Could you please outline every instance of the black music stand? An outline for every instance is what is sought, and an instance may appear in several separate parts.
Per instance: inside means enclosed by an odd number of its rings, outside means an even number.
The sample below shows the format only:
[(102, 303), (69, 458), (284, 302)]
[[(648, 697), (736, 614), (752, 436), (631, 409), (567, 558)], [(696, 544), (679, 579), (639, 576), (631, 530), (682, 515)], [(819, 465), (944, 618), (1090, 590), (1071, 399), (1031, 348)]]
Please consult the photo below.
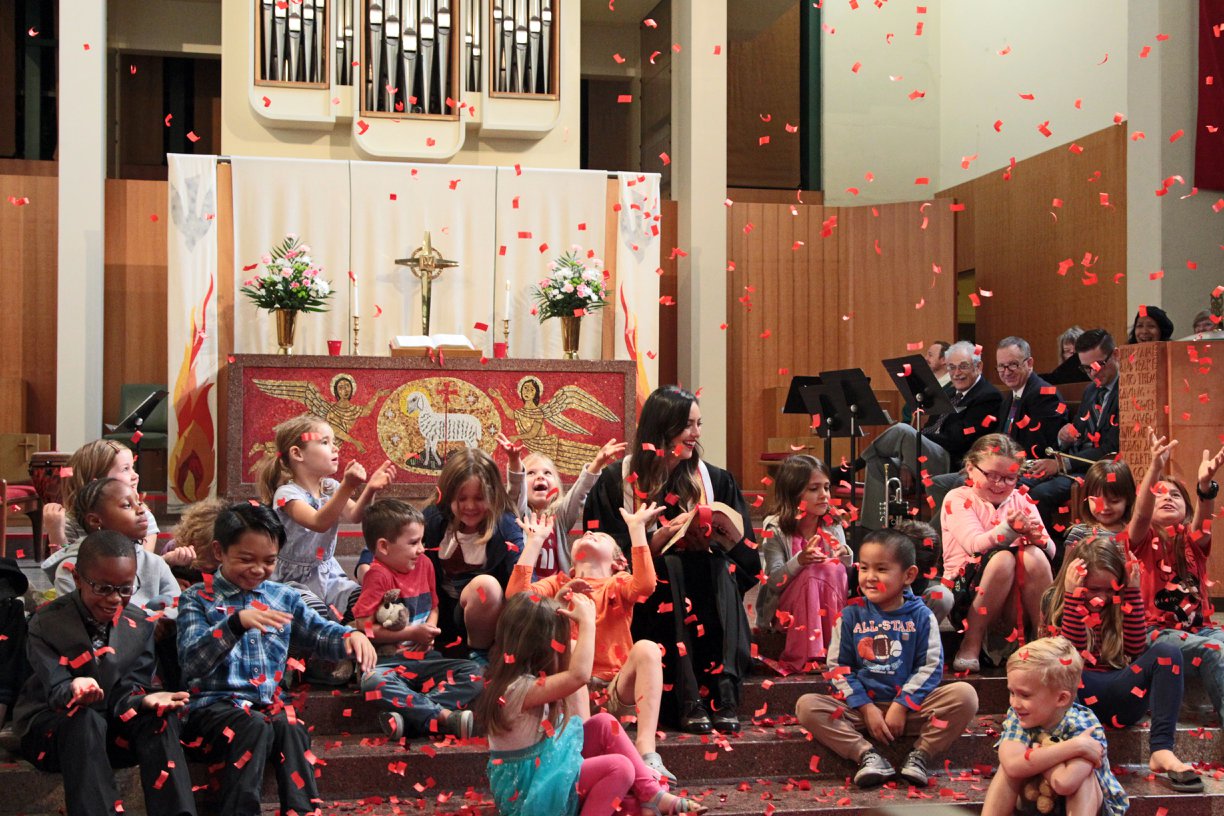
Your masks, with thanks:
[(1073, 354), (1052, 371), (1040, 376), (1052, 385), (1072, 384), (1089, 381), (1090, 377), (1081, 368), (1078, 355)]
[[(916, 497), (920, 503), (926, 488), (921, 477), (921, 442), (922, 418), (923, 414), (937, 417), (955, 410), (950, 400), (923, 355), (908, 355), (904, 357), (883, 360), (882, 364), (911, 413), (913, 427), (915, 431), (914, 444), (913, 472), (917, 475)], [(900, 464), (904, 465), (903, 451)]]
[(803, 387), (810, 385), (819, 385), (821, 381), (819, 376), (795, 375), (791, 379), (786, 400), (781, 412), (785, 414), (805, 414), (810, 413), (808, 404), (803, 395)]
[(870, 386), (870, 380), (860, 368), (822, 372), (819, 376), (827, 391), (833, 416), (825, 416), (824, 420), (834, 422), (830, 432), (839, 437), (848, 437), (850, 441), (850, 462), (857, 461), (857, 441), (863, 434), (862, 425), (887, 425), (893, 422), (883, 409)]
[[(833, 430), (837, 422), (835, 407), (829, 394), (827, 385), (821, 382), (819, 377), (805, 377), (806, 382), (798, 384), (796, 390), (803, 406), (802, 412), (813, 416), (812, 433), (824, 439), (824, 460), (827, 467), (834, 468), (831, 461)], [(819, 426), (816, 423), (816, 417), (820, 418)]]
[(130, 431), (135, 438), (131, 442), (134, 462), (139, 462), (140, 440), (136, 433), (140, 431), (144, 423), (163, 400), (167, 397), (169, 392), (164, 389), (159, 389), (152, 392), (142, 400), (140, 404), (117, 424), (103, 424), (109, 434)]

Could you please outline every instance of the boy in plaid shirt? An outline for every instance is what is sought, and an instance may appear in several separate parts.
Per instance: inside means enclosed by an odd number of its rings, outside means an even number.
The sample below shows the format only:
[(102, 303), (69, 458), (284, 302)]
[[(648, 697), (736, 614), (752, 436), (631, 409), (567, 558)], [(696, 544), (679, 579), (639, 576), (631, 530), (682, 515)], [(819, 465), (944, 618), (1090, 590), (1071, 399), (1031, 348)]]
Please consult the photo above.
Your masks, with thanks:
[[(1015, 812), (1018, 797), (1032, 801), (1035, 796), (1064, 797), (1067, 816), (1122, 816), (1128, 808), (1128, 796), (1110, 769), (1105, 734), (1099, 721), (1090, 709), (1076, 701), (1084, 661), (1073, 645), (1062, 637), (1041, 638), (1024, 645), (1008, 659), (1007, 671), (1010, 705), (998, 744), (1000, 766), (988, 790), (982, 811), (983, 816), (1002, 816)], [(1025, 790), (1030, 779), (1039, 782), (1036, 790)], [(1048, 786), (1049, 794), (1040, 786)]]
[(220, 812), (236, 816), (259, 816), (263, 772), (270, 757), (277, 777), (281, 814), (305, 814), (316, 810), (317, 790), (309, 753), (311, 739), (305, 725), (280, 698), (280, 685), (289, 652), (315, 654), (332, 661), (352, 656), (365, 671), (374, 666), (375, 650), (363, 633), (324, 619), (308, 607), (295, 590), (270, 580), (286, 532), (274, 513), (267, 507), (240, 502), (219, 513), (214, 530), (218, 572), (184, 592), (180, 600), (178, 624), (179, 659), (184, 679), (192, 692), (183, 741), (201, 750), (207, 760), (222, 767)]

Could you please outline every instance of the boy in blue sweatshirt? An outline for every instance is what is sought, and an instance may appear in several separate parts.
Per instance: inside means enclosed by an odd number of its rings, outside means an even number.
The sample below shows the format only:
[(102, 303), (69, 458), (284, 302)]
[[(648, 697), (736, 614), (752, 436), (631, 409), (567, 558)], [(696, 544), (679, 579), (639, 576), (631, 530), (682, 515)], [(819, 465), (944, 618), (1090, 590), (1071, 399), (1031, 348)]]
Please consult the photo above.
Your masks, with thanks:
[[(976, 689), (962, 681), (940, 686), (943, 673), (943, 649), (935, 616), (908, 588), (917, 576), (915, 547), (911, 538), (888, 529), (867, 534), (858, 553), (859, 586), (864, 597), (853, 599), (844, 607), (828, 648), (829, 671), (824, 675), (835, 685), (833, 694), (806, 694), (797, 701), (796, 716), (814, 739), (843, 757), (859, 764), (853, 782), (860, 788), (876, 787), (892, 779), (898, 772), (874, 745), (891, 745), (904, 735), (918, 737), (899, 774), (911, 786), (927, 786), (929, 759), (946, 751), (978, 712)], [(864, 729), (875, 744), (859, 732)]]

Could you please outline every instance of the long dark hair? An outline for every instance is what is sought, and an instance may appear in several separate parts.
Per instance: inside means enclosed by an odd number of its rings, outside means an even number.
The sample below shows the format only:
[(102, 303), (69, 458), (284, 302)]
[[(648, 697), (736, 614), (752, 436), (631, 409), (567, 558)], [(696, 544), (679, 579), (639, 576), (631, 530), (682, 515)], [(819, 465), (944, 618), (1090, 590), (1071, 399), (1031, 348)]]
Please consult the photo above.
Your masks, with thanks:
[[(662, 501), (667, 494), (674, 493), (680, 498), (676, 505), (683, 508), (691, 507), (700, 495), (697, 465), (702, 452), (699, 444), (690, 460), (680, 461), (669, 474), (665, 462), (670, 441), (680, 435), (687, 425), (692, 407), (697, 401), (695, 394), (678, 386), (671, 385), (658, 388), (645, 401), (638, 422), (635, 443), (629, 458), (631, 472), (637, 476), (636, 489), (647, 496), (647, 501)], [(644, 444), (652, 445), (655, 450), (643, 449)]]
[(819, 458), (805, 454), (787, 456), (775, 474), (773, 488), (773, 499), (768, 513), (777, 516), (780, 530), (787, 536), (793, 536), (797, 534), (799, 526), (798, 522), (811, 508), (800, 509), (800, 503), (814, 473), (820, 473), (831, 480), (831, 472), (825, 463)]

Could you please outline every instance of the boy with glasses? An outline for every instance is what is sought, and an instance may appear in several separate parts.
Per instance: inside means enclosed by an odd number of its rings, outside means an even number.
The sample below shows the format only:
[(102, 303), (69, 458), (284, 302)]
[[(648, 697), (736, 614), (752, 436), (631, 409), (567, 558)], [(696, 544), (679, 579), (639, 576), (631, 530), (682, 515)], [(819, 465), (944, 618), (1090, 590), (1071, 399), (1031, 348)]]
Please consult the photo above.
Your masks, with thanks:
[(142, 611), (128, 602), (138, 590), (136, 544), (121, 533), (105, 530), (89, 534), (81, 544), (74, 571), (77, 588), (37, 610), (29, 625), (28, 650), (31, 672), (14, 711), (14, 729), (21, 741), (21, 753), (39, 770), (62, 773), (68, 816), (114, 814), (118, 793), (111, 765), (139, 765), (147, 811), (172, 816), (196, 813), (189, 774), (180, 741), (177, 711), (185, 706), (189, 694), (151, 689), (154, 665), (154, 625)]

